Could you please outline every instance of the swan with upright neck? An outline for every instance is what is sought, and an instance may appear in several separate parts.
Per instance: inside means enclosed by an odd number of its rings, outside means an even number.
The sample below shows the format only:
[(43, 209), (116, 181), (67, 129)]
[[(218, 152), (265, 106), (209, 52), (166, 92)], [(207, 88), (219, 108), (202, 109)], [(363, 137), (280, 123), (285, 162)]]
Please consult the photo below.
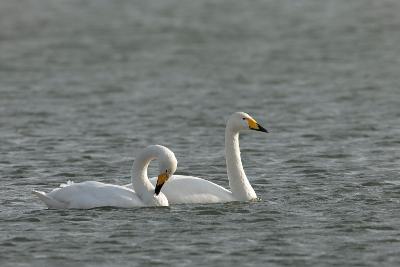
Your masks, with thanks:
[[(164, 186), (163, 191), (167, 198), (170, 204), (197, 203), (215, 203), (235, 201), (246, 201), (256, 199), (257, 196), (244, 171), (240, 155), (239, 138), (239, 132), (247, 130), (253, 130), (267, 133), (268, 131), (260, 125), (249, 115), (243, 112), (236, 112), (230, 116), (225, 129), (225, 150), (227, 173), (229, 181), (230, 191), (212, 182), (198, 177), (177, 175), (172, 176), (168, 183)], [(135, 185), (129, 184), (125, 186), (136, 190)], [(155, 185), (156, 181), (154, 178), (149, 180)]]
[[(177, 165), (177, 161), (173, 152), (164, 146), (156, 145), (152, 145), (145, 148), (139, 155), (134, 162), (131, 173), (131, 178), (135, 191), (126, 187), (94, 181), (89, 181), (78, 183), (69, 182), (64, 184), (48, 193), (34, 190), (33, 193), (39, 197), (49, 208), (60, 209), (88, 209), (107, 206), (127, 208), (141, 206), (168, 206), (168, 200), (160, 190), (172, 174), (176, 171)], [(159, 163), (159, 174), (155, 186), (151, 184), (147, 176), (147, 170), (150, 163), (153, 159), (158, 159)]]

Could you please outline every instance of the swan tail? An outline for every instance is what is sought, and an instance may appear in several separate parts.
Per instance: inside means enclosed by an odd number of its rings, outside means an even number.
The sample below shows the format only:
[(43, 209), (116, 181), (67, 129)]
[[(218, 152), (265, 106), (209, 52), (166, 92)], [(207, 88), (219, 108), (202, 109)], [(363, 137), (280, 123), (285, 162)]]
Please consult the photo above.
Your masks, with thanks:
[(69, 180), (65, 183), (60, 184), (60, 186), (58, 187), (63, 188), (74, 184), (74, 182), (70, 180)]
[(44, 202), (47, 206), (49, 208), (61, 209), (66, 208), (66, 204), (55, 199), (49, 196), (45, 193), (41, 191), (33, 190), (32, 193), (37, 196), (40, 200)]

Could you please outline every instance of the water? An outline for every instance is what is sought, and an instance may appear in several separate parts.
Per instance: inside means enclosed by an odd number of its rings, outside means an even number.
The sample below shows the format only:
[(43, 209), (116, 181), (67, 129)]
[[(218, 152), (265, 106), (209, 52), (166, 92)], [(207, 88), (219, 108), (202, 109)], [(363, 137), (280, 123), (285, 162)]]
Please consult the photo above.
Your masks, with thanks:
[[(247, 266), (383, 266), (398, 266), (400, 249), (400, 130), (399, 47), (400, 5), (397, 0), (369, 1), (233, 1), (82, 1), (23, 0), (0, 2), (0, 266), (7, 266)], [(139, 149), (154, 143), (166, 145), (174, 151), (179, 161), (178, 173), (200, 176), (227, 187), (224, 158), (224, 124), (230, 113), (243, 110), (254, 116), (271, 134), (251, 132), (241, 135), (241, 149), (246, 172), (261, 201), (212, 205), (178, 205), (162, 208), (70, 210), (64, 211), (48, 210), (30, 192), (33, 188), (47, 191), (70, 179), (76, 181), (94, 180), (118, 184), (128, 183), (131, 164)]]

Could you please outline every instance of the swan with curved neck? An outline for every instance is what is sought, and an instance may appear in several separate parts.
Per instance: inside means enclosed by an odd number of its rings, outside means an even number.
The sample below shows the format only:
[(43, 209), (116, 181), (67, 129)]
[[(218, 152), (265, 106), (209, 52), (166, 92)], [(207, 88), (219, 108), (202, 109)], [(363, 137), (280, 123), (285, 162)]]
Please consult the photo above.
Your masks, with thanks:
[[(152, 145), (147, 147), (142, 151), (134, 162), (131, 173), (131, 178), (136, 190), (134, 190), (121, 186), (93, 181), (89, 181), (78, 183), (69, 182), (64, 184), (48, 193), (34, 190), (33, 193), (39, 197), (49, 208), (62, 209), (88, 209), (107, 206), (127, 208), (141, 206), (168, 206), (168, 200), (160, 190), (172, 174), (176, 171), (177, 165), (177, 161), (173, 152), (164, 146), (156, 145)], [(146, 173), (150, 162), (155, 159), (159, 159), (159, 173), (155, 187), (150, 183)]]
[[(239, 132), (247, 130), (253, 130), (267, 133), (268, 131), (260, 125), (249, 115), (243, 112), (236, 112), (230, 116), (226, 126), (225, 135), (225, 152), (228, 178), (231, 191), (207, 180), (196, 177), (190, 176), (174, 175), (164, 187), (163, 191), (167, 198), (170, 204), (195, 203), (213, 203), (235, 201), (246, 201), (256, 199), (257, 196), (248, 179), (243, 168), (240, 154), (239, 139)], [(126, 187), (132, 188), (136, 190), (136, 186), (130, 184)], [(149, 180), (155, 185), (156, 180), (154, 178)]]

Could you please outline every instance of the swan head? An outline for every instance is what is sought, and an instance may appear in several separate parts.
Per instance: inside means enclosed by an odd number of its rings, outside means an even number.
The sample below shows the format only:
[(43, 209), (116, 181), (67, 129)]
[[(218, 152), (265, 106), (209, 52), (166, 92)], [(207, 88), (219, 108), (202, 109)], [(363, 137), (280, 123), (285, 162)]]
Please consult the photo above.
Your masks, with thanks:
[(167, 181), (175, 172), (177, 168), (177, 160), (173, 152), (167, 148), (162, 146), (158, 146), (160, 150), (159, 157), (159, 173), (155, 189), (155, 194), (158, 196), (163, 186)]
[(263, 127), (259, 124), (258, 125), (257, 121), (248, 114), (244, 112), (234, 112), (236, 113), (232, 114), (228, 121), (228, 126), (231, 130), (239, 132), (239, 131), (246, 130), (253, 130), (268, 133), (268, 131)]

